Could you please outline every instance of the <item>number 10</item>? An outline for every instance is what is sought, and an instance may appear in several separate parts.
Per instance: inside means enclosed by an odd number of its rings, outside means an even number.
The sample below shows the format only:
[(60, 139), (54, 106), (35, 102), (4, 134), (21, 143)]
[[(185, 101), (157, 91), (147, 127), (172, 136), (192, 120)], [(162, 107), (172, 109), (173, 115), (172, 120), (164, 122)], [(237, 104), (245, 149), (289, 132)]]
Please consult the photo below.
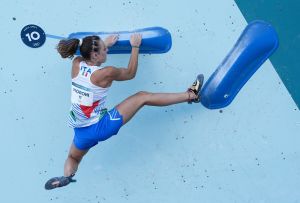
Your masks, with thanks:
[(38, 40), (40, 38), (40, 34), (38, 32), (34, 31), (30, 33), (25, 34), (27, 35), (26, 36), (30, 42), (33, 40)]

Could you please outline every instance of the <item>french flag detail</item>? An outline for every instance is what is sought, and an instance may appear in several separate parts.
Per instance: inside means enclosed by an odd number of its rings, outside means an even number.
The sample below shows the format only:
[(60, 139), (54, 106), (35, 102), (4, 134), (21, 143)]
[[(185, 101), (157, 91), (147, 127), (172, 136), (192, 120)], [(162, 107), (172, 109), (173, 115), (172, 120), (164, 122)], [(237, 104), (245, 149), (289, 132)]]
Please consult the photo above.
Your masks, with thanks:
[(80, 107), (82, 111), (88, 119), (89, 118), (90, 118), (93, 111), (98, 105), (100, 101), (95, 101), (97, 102), (94, 102), (92, 106), (88, 106), (80, 105)]

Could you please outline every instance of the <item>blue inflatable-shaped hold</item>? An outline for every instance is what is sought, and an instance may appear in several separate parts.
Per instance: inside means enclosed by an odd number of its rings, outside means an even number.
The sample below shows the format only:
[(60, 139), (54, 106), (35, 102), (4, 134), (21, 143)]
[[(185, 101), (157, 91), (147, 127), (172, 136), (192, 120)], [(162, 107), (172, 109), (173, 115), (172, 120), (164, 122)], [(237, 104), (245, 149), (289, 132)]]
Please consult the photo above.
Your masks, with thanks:
[(201, 103), (206, 107), (210, 109), (216, 109), (225, 107), (229, 105), (243, 86), (255, 72), (270, 56), (278, 47), (278, 37), (273, 27), (269, 24), (263, 21), (252, 21), (245, 29), (232, 49), (205, 84), (201, 92)]
[[(150, 28), (139, 29), (131, 31), (109, 32), (79, 32), (73, 33), (68, 36), (68, 39), (74, 38), (81, 39), (87, 36), (96, 35), (103, 39), (112, 34), (119, 34), (119, 38), (115, 45), (109, 48), (109, 54), (122, 54), (131, 53), (130, 36), (134, 33), (138, 33), (142, 34), (142, 43), (140, 47), (140, 53), (150, 53), (152, 54), (165, 53), (169, 51), (172, 45), (171, 35), (169, 31), (161, 27), (148, 27)], [(79, 49), (76, 54), (78, 55), (80, 54)]]

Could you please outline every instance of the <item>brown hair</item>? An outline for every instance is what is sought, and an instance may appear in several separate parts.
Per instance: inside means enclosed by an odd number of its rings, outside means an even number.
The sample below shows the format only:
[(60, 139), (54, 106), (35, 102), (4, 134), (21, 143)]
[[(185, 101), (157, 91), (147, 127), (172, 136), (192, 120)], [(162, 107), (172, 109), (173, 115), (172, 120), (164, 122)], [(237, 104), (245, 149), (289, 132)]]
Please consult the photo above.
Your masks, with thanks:
[[(74, 38), (72, 39), (60, 40), (56, 48), (58, 52), (61, 56), (63, 58), (73, 58), (73, 57), (77, 50), (79, 45), (80, 41), (79, 39)], [(81, 46), (79, 47), (81, 56), (86, 59), (88, 60), (90, 59), (90, 55), (92, 51), (97, 52), (101, 49), (100, 45), (98, 41), (101, 38), (98, 36), (88, 36), (83, 38)]]

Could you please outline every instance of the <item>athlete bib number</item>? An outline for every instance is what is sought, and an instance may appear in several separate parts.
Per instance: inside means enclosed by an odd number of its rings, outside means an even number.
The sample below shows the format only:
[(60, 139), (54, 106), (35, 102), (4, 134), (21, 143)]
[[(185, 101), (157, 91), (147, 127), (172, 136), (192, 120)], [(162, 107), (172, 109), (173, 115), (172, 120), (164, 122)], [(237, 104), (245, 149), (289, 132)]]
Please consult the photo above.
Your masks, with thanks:
[(89, 91), (89, 89), (75, 83), (72, 83), (72, 89), (71, 98), (71, 102), (74, 103), (86, 106), (92, 106), (93, 104), (93, 92)]

